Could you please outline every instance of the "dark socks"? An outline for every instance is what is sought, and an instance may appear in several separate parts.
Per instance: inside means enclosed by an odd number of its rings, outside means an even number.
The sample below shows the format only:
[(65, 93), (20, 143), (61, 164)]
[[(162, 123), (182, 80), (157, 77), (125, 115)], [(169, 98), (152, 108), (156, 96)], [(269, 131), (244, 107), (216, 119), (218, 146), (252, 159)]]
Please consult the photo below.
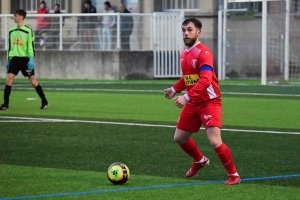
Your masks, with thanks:
[(9, 105), (9, 98), (11, 91), (12, 86), (10, 86), (6, 85), (4, 91), (4, 105)]
[(46, 101), (47, 101), (44, 93), (42, 88), (40, 84), (37, 85), (39, 86), (35, 87), (35, 89), (36, 91), (43, 102)]

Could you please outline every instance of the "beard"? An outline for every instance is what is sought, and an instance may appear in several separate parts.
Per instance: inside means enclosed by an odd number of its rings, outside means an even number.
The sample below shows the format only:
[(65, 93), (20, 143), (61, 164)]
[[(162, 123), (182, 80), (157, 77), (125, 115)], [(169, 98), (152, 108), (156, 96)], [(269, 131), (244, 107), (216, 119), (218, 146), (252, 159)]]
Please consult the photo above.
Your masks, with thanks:
[(194, 45), (197, 39), (197, 37), (193, 38), (184, 38), (183, 40), (185, 45), (190, 48), (191, 47)]

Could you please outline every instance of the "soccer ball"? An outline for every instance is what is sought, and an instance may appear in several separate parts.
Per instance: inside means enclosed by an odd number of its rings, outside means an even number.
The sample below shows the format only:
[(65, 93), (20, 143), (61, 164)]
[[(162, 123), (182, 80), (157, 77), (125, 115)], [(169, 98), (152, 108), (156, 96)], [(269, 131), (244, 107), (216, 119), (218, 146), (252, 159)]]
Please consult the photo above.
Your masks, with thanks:
[(116, 162), (109, 166), (109, 167), (107, 171), (107, 176), (109, 181), (114, 184), (122, 184), (126, 183), (129, 178), (130, 178), (130, 174), (129, 169), (124, 163), (120, 162)]

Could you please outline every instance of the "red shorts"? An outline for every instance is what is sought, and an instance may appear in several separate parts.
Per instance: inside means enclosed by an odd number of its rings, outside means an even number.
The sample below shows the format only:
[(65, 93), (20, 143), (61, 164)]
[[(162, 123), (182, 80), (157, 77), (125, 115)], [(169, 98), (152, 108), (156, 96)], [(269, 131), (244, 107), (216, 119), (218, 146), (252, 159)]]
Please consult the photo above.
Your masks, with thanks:
[(221, 103), (217, 103), (213, 102), (215, 103), (207, 103), (204, 105), (197, 106), (189, 104), (189, 103), (185, 105), (180, 115), (179, 122), (178, 120), (177, 127), (178, 129), (191, 132), (198, 132), (203, 123), (204, 126), (206, 130), (207, 129), (212, 126), (222, 128), (222, 123), (221, 110), (222, 108)]

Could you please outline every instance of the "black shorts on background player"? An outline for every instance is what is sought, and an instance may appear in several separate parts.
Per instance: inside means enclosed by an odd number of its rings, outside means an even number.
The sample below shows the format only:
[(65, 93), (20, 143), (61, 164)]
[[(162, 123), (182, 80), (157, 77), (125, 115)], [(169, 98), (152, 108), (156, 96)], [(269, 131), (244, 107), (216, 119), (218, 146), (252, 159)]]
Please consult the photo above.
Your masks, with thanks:
[(7, 73), (11, 73), (17, 76), (20, 70), (24, 77), (29, 77), (33, 75), (35, 75), (34, 70), (28, 70), (28, 66), (27, 65), (29, 61), (29, 58), (25, 57), (13, 57), (10, 63), (10, 66), (7, 72)]

